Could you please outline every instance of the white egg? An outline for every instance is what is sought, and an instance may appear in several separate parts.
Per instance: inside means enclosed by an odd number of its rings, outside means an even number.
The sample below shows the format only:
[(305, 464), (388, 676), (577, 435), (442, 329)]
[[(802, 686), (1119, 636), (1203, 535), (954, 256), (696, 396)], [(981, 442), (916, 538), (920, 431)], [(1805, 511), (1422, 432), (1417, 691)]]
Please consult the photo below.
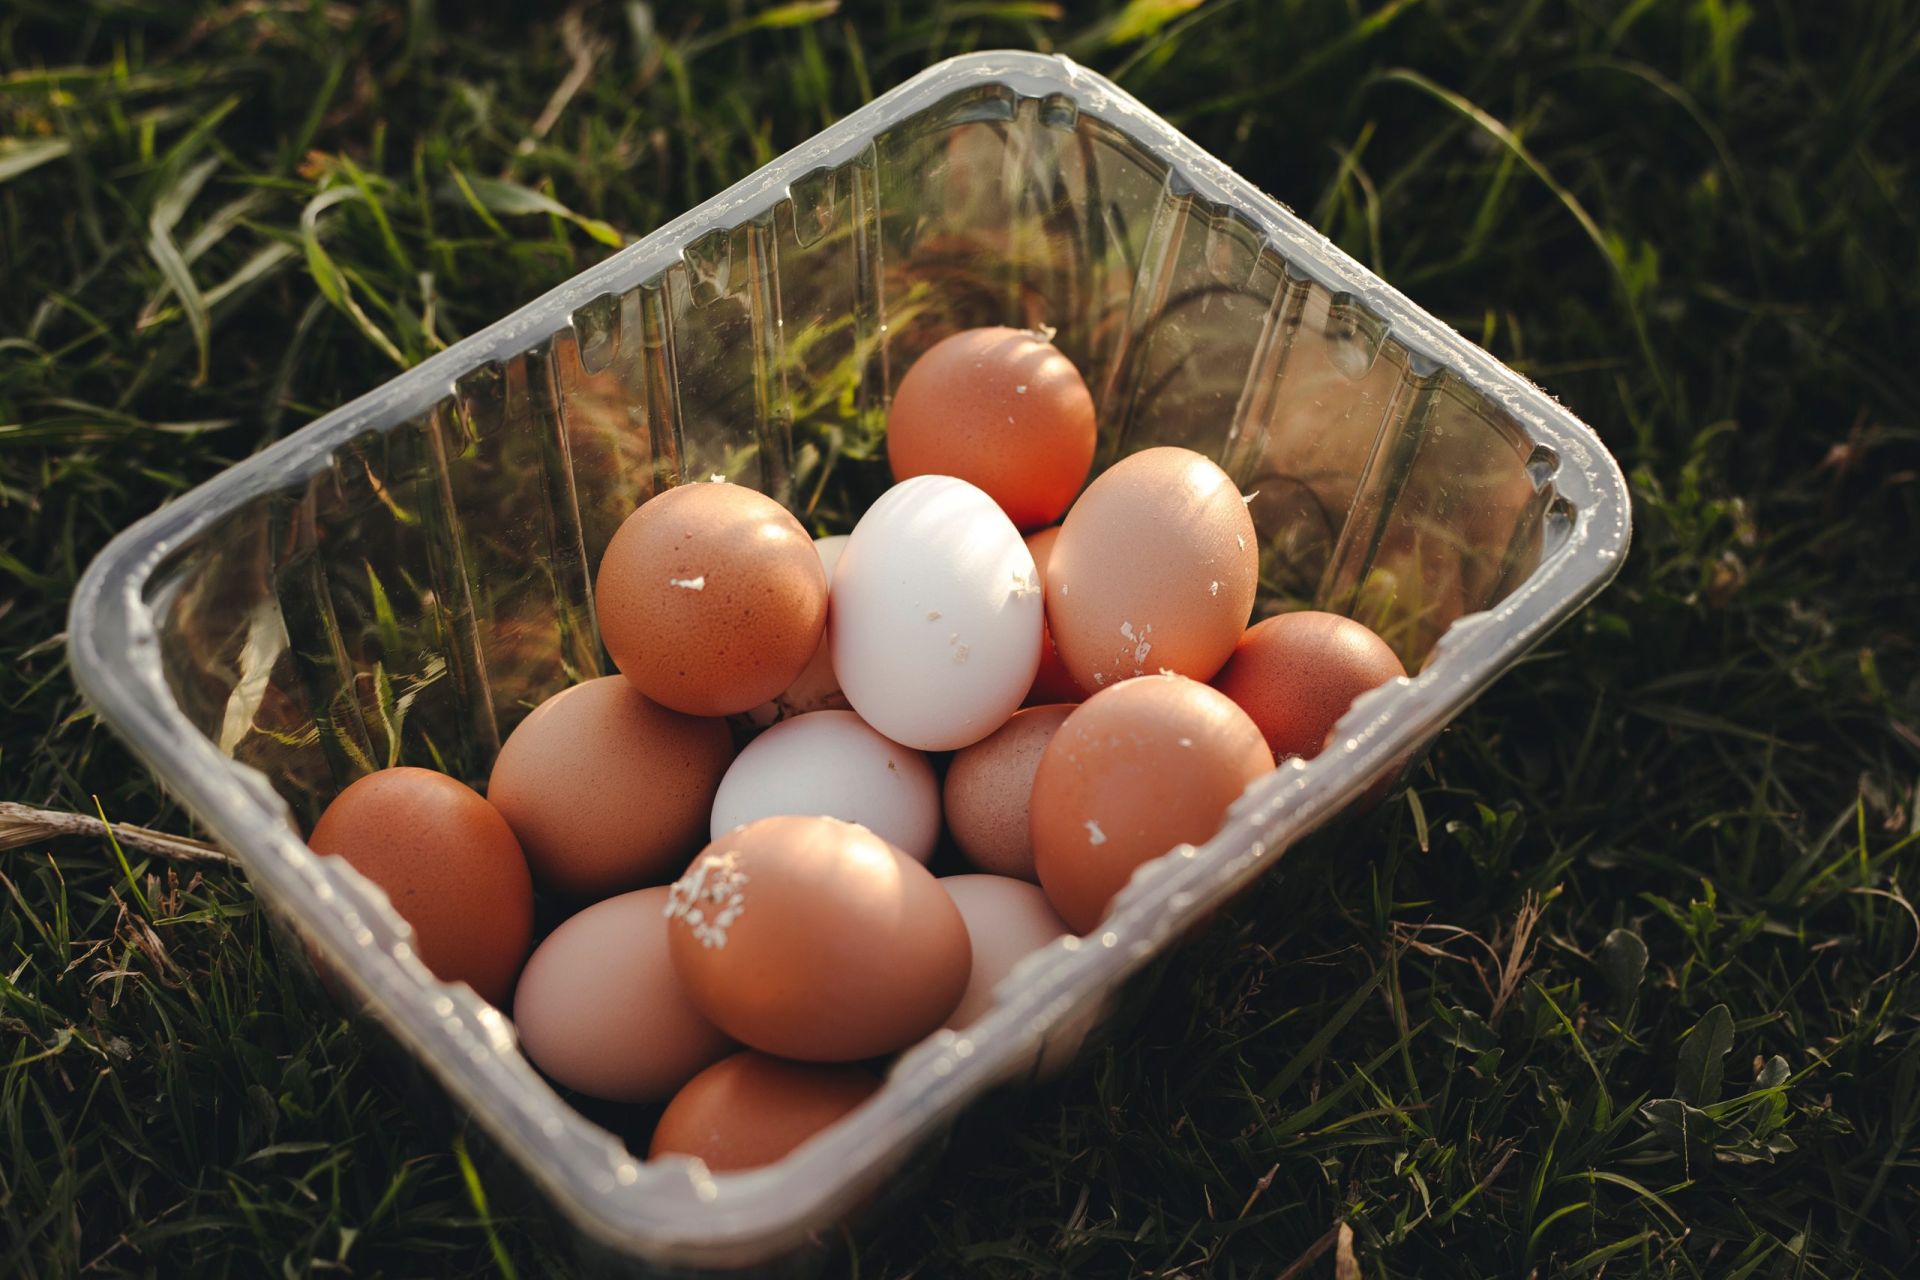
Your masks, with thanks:
[(1033, 559), (1017, 529), (991, 497), (976, 487), (954, 477), (927, 475), (906, 480), (883, 493), (857, 524), (835, 569), (827, 632), (835, 676), (852, 709), (888, 738), (924, 750), (954, 750), (993, 733), (1019, 706), (1033, 681), (1041, 655), (1043, 599)]
[(747, 745), (721, 780), (711, 811), (711, 834), (714, 839), (759, 818), (787, 815), (829, 817), (860, 824), (923, 864), (931, 856), (940, 832), (939, 788), (930, 765), (921, 753), (882, 736), (851, 711), (829, 710), (801, 715), (778, 723)]
[[(746, 713), (748, 720), (756, 726), (766, 726), (786, 718), (824, 709), (843, 709), (848, 706), (833, 672), (827, 637), (823, 630), (819, 646), (810, 662), (788, 688), (776, 698)], [(841, 534), (815, 538), (814, 543), (830, 588), (841, 552), (848, 540), (848, 535)]]

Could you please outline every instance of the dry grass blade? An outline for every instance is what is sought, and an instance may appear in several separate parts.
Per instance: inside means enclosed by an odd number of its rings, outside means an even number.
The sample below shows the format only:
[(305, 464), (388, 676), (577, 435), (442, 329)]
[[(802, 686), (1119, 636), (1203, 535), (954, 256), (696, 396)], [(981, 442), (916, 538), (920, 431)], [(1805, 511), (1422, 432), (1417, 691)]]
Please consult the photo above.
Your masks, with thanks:
[(147, 855), (180, 862), (210, 862), (231, 864), (235, 859), (212, 843), (129, 824), (114, 824), (110, 829), (101, 819), (80, 814), (36, 808), (13, 802), (0, 801), (0, 853), (54, 839), (105, 839), (112, 835), (126, 848)]

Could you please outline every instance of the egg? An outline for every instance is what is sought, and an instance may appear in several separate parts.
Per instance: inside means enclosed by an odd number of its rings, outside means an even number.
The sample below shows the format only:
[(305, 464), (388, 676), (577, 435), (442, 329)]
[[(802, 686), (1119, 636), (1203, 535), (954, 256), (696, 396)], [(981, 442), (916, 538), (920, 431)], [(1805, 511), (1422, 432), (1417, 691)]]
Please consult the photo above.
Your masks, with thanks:
[[(967, 991), (945, 1025), (963, 1031), (992, 1010), (997, 988), (1027, 956), (1071, 932), (1040, 888), (1030, 883), (997, 875), (956, 875), (942, 878), (939, 882), (956, 904), (966, 922), (973, 951), (972, 971)], [(1098, 1019), (1100, 1009), (1091, 1016), (1077, 1014), (1052, 1030), (1033, 1066), (1034, 1074), (1043, 1079), (1056, 1074), (1070, 1063)]]
[(724, 721), (684, 715), (653, 703), (620, 675), (586, 681), (546, 699), (513, 730), (494, 761), (488, 795), (522, 843), (536, 880), (548, 891), (574, 898), (602, 896), (673, 878), (703, 843), (713, 796), (732, 757), (732, 738)]
[(1021, 709), (989, 737), (958, 752), (950, 762), (944, 783), (944, 808), (948, 829), (963, 854), (976, 866), (995, 875), (1031, 881), (1036, 879), (1029, 828), (1029, 805), (1035, 772), (1048, 742), (1073, 709), (1073, 705), (1054, 705)]
[(1218, 690), (1182, 676), (1167, 674), (1128, 680), (1094, 694), (1066, 718), (1045, 750), (1036, 772), (1031, 800), (1031, 833), (1036, 871), (1051, 903), (1071, 928), (1083, 933), (1094, 928), (1137, 868), (1182, 843), (1204, 843), (1222, 827), (1229, 807), (1249, 783), (1275, 767), (1257, 724)]
[(885, 492), (858, 522), (836, 566), (828, 631), (834, 673), (854, 712), (887, 737), (917, 750), (957, 750), (992, 733), (1017, 709), (1033, 682), (1039, 661), (1043, 616), (1042, 594), (1032, 557), (1014, 526), (986, 493), (958, 478), (927, 475), (906, 480)]
[(860, 1106), (880, 1088), (880, 1080), (859, 1067), (786, 1061), (753, 1052), (742, 1052), (718, 1061), (688, 1082), (668, 1105), (658, 1121), (649, 1149), (649, 1160), (675, 1155), (699, 1158), (715, 1174), (771, 1165)]
[(1276, 759), (1317, 756), (1334, 727), (1360, 694), (1407, 673), (1390, 646), (1364, 624), (1340, 615), (1314, 610), (1281, 614), (1256, 624), (1243, 635), (1230, 660), (1217, 675), (1213, 684), (1247, 712), (1260, 729)]
[[(1039, 667), (1024, 704), (1030, 706), (1064, 703), (1077, 703), (1085, 699), (1086, 693), (1065, 668), (1049, 629), (1043, 627), (1042, 653)], [(1043, 595), (1053, 547), (1059, 535), (1059, 526), (1053, 526), (1027, 535), (1024, 540), (1034, 560)]]
[(532, 952), (515, 991), (513, 1015), (522, 1051), (542, 1071), (566, 1087), (612, 1102), (642, 1102), (668, 1098), (699, 1071), (734, 1050), (735, 1045), (693, 1007), (681, 990), (668, 955), (666, 909), (669, 890), (659, 885), (596, 902), (563, 922)]
[(825, 626), (828, 594), (825, 571), (808, 535), (787, 510), (761, 493), (727, 482), (683, 483), (649, 499), (620, 526), (606, 550), (596, 578), (596, 614), (607, 651), (622, 674), (656, 703), (690, 715), (721, 716), (747, 711), (789, 688), (815, 655)]
[(1052, 523), (1066, 510), (1088, 475), (1097, 441), (1093, 400), (1076, 366), (1041, 333), (1003, 327), (966, 330), (941, 340), (914, 362), (895, 390), (887, 420), (888, 460), (896, 482), (924, 475), (955, 476), (981, 488), (1023, 529)]
[(340, 857), (385, 891), (395, 911), (412, 927), (414, 949), (428, 969), (445, 982), (464, 982), (493, 1004), (504, 1005), (531, 943), (533, 907), (532, 884), (522, 850), (507, 822), (488, 801), (457, 780), (417, 767), (383, 769), (357, 779), (329, 803), (307, 841), (316, 854)]
[(710, 835), (714, 840), (758, 818), (781, 815), (828, 816), (860, 824), (923, 864), (932, 854), (940, 833), (940, 794), (933, 770), (923, 754), (887, 739), (850, 711), (818, 711), (774, 724), (741, 751), (722, 779), (711, 810)]
[[(827, 637), (823, 628), (821, 640), (808, 664), (788, 688), (775, 698), (748, 713), (753, 724), (763, 727), (785, 718), (825, 709), (845, 709), (847, 705), (833, 672)], [(832, 535), (815, 539), (814, 544), (830, 589), (834, 571), (848, 535)]]
[(1255, 529), (1240, 494), (1224, 471), (1203, 455), (1181, 448), (1159, 446), (1124, 458), (1099, 476), (1073, 506), (1054, 545), (1047, 574), (1047, 618), (1065, 668), (1082, 687), (1093, 692), (1129, 677), (1166, 670), (1205, 682), (1228, 660), (1246, 625), (1259, 579)]
[(903, 1049), (942, 1025), (966, 989), (972, 959), (967, 929), (952, 901), (925, 868), (863, 827), (826, 817), (779, 816), (760, 819), (713, 841), (673, 887), (669, 908), (669, 947), (676, 973), (693, 1004), (725, 1032), (754, 1049), (804, 1061), (853, 1061)]

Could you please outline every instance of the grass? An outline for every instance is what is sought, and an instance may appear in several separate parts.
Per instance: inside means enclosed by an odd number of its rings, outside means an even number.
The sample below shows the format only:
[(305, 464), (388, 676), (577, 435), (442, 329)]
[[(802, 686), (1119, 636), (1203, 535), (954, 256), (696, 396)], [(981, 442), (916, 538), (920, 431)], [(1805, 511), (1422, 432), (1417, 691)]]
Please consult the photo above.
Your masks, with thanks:
[[(586, 6), (530, 24), (514, 6), (19, 2), (0, 15), (0, 790), (14, 800), (185, 833), (191, 825), (78, 703), (58, 644), (68, 592), (91, 554), (129, 520), (597, 259), (941, 55), (1008, 44), (1061, 50), (1110, 74), (1436, 312), (1562, 397), (1597, 427), (1633, 479), (1637, 542), (1617, 586), (1494, 688), (1441, 740), (1406, 795), (1310, 850), (1163, 970), (1134, 1033), (1060, 1084), (980, 1110), (909, 1199), (830, 1266), (869, 1276), (1903, 1276), (1920, 1250), (1920, 923), (1906, 889), (1920, 844), (1920, 382), (1911, 353), (1919, 304), (1920, 4), (1770, 0), (1133, 2), (1096, 16), (1041, 3)], [(389, 1088), (393, 1065), (296, 982), (237, 873), (93, 841), (31, 837), (0, 858), (0, 1275), (567, 1274), (565, 1240), (449, 1128)]]

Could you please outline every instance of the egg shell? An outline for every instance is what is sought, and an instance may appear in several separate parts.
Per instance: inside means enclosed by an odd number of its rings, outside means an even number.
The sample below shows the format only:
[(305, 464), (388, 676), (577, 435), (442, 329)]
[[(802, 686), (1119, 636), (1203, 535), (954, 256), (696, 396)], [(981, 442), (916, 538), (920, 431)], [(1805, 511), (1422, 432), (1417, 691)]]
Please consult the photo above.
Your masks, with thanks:
[(888, 489), (858, 522), (836, 568), (828, 630), (835, 674), (853, 710), (888, 738), (926, 752), (959, 749), (992, 733), (1017, 709), (1033, 682), (1039, 661), (1043, 616), (1042, 593), (1032, 557), (1014, 526), (985, 493), (960, 479), (922, 475)]
[[(972, 970), (968, 989), (945, 1025), (962, 1032), (992, 1010), (997, 988), (1027, 956), (1071, 932), (1038, 886), (999, 875), (955, 875), (939, 880), (966, 920), (973, 951)], [(1027, 1073), (1041, 1079), (1054, 1077), (1070, 1063), (1105, 1009), (1104, 1003), (1089, 1014), (1075, 1014), (1053, 1028)]]
[(618, 1103), (667, 1099), (698, 1072), (737, 1047), (693, 1007), (680, 988), (668, 954), (665, 885), (630, 892), (595, 903), (565, 920), (534, 949), (515, 990), (513, 1015), (522, 1050), (541, 1070), (564, 1086)]
[(827, 816), (862, 825), (923, 864), (931, 857), (940, 833), (940, 791), (925, 755), (887, 739), (850, 711), (828, 710), (799, 716), (773, 725), (742, 750), (723, 777), (713, 803), (709, 834), (714, 839), (760, 818), (780, 815)]
[[(1034, 681), (1025, 700), (1025, 705), (1032, 706), (1082, 702), (1087, 695), (1062, 662), (1049, 628), (1043, 628), (1042, 655)], [(1026, 535), (1024, 540), (1034, 558), (1043, 594), (1053, 547), (1059, 535), (1059, 526), (1052, 526)]]
[(1260, 728), (1275, 758), (1312, 758), (1323, 749), (1333, 728), (1359, 695), (1407, 673), (1389, 645), (1364, 624), (1338, 614), (1302, 610), (1269, 618), (1248, 629), (1213, 684), (1247, 712)]
[(941, 1026), (966, 989), (972, 957), (965, 922), (927, 869), (861, 826), (826, 817), (779, 816), (760, 819), (710, 844), (673, 888), (668, 944), (675, 968), (692, 1003), (720, 1028), (751, 1048), (804, 1061), (854, 1061), (903, 1049)]
[[(789, 717), (827, 709), (846, 709), (847, 703), (834, 675), (826, 632), (823, 627), (820, 642), (806, 667), (780, 695), (747, 713), (753, 725), (763, 727)], [(848, 536), (843, 534), (816, 538), (814, 544), (830, 589), (835, 567)]]
[(888, 412), (887, 455), (896, 482), (924, 475), (955, 476), (981, 488), (1023, 529), (1050, 523), (1066, 510), (1088, 475), (1096, 446), (1096, 420), (1092, 397), (1076, 366), (1041, 333), (1002, 326), (959, 331), (934, 345), (912, 364), (896, 389)]
[(1064, 704), (1021, 709), (989, 737), (958, 752), (949, 764), (944, 783), (944, 808), (948, 829), (961, 851), (974, 865), (997, 876), (1036, 881), (1030, 832), (1029, 808), (1034, 776), (1046, 746), (1075, 707)]
[(1067, 717), (1045, 750), (1035, 776), (1031, 805), (1031, 832), (1038, 879), (1061, 917), (1079, 933), (1093, 929), (1138, 867), (1183, 843), (1201, 844), (1222, 827), (1229, 807), (1250, 782), (1274, 768), (1274, 761), (1255, 723), (1223, 693), (1185, 677), (1168, 674), (1128, 680), (1093, 695)]
[(653, 496), (620, 526), (604, 554), (596, 580), (596, 610), (603, 641), (617, 668), (643, 693), (666, 707), (692, 715), (724, 716), (749, 710), (788, 689), (814, 656), (825, 628), (827, 579), (809, 535), (783, 506), (756, 491), (726, 482), (682, 484)]
[(1124, 458), (1098, 477), (1074, 505), (1053, 548), (1047, 578), (1047, 618), (1065, 668), (1080, 686), (1094, 692), (1130, 677), (1166, 670), (1204, 681), (1210, 679), (1229, 658), (1248, 621), (1258, 583), (1258, 548), (1254, 526), (1239, 492), (1224, 471), (1206, 457), (1186, 449), (1159, 446)]
[(659, 1119), (649, 1147), (649, 1160), (676, 1154), (698, 1158), (715, 1174), (771, 1165), (860, 1106), (880, 1088), (880, 1080), (859, 1067), (787, 1061), (754, 1052), (742, 1052), (716, 1062), (689, 1081), (671, 1101)]
[(412, 927), (414, 949), (428, 969), (445, 982), (465, 982), (490, 1003), (504, 1005), (531, 943), (533, 912), (532, 882), (522, 850), (507, 822), (487, 800), (457, 780), (421, 768), (397, 767), (366, 774), (345, 788), (324, 810), (307, 843), (319, 855), (340, 857), (385, 891), (396, 912)]
[(546, 700), (514, 729), (495, 760), (488, 795), (520, 840), (538, 883), (547, 890), (571, 898), (599, 897), (672, 878), (702, 845), (713, 797), (732, 756), (732, 739), (724, 721), (690, 716), (658, 706), (618, 675), (586, 681)]

